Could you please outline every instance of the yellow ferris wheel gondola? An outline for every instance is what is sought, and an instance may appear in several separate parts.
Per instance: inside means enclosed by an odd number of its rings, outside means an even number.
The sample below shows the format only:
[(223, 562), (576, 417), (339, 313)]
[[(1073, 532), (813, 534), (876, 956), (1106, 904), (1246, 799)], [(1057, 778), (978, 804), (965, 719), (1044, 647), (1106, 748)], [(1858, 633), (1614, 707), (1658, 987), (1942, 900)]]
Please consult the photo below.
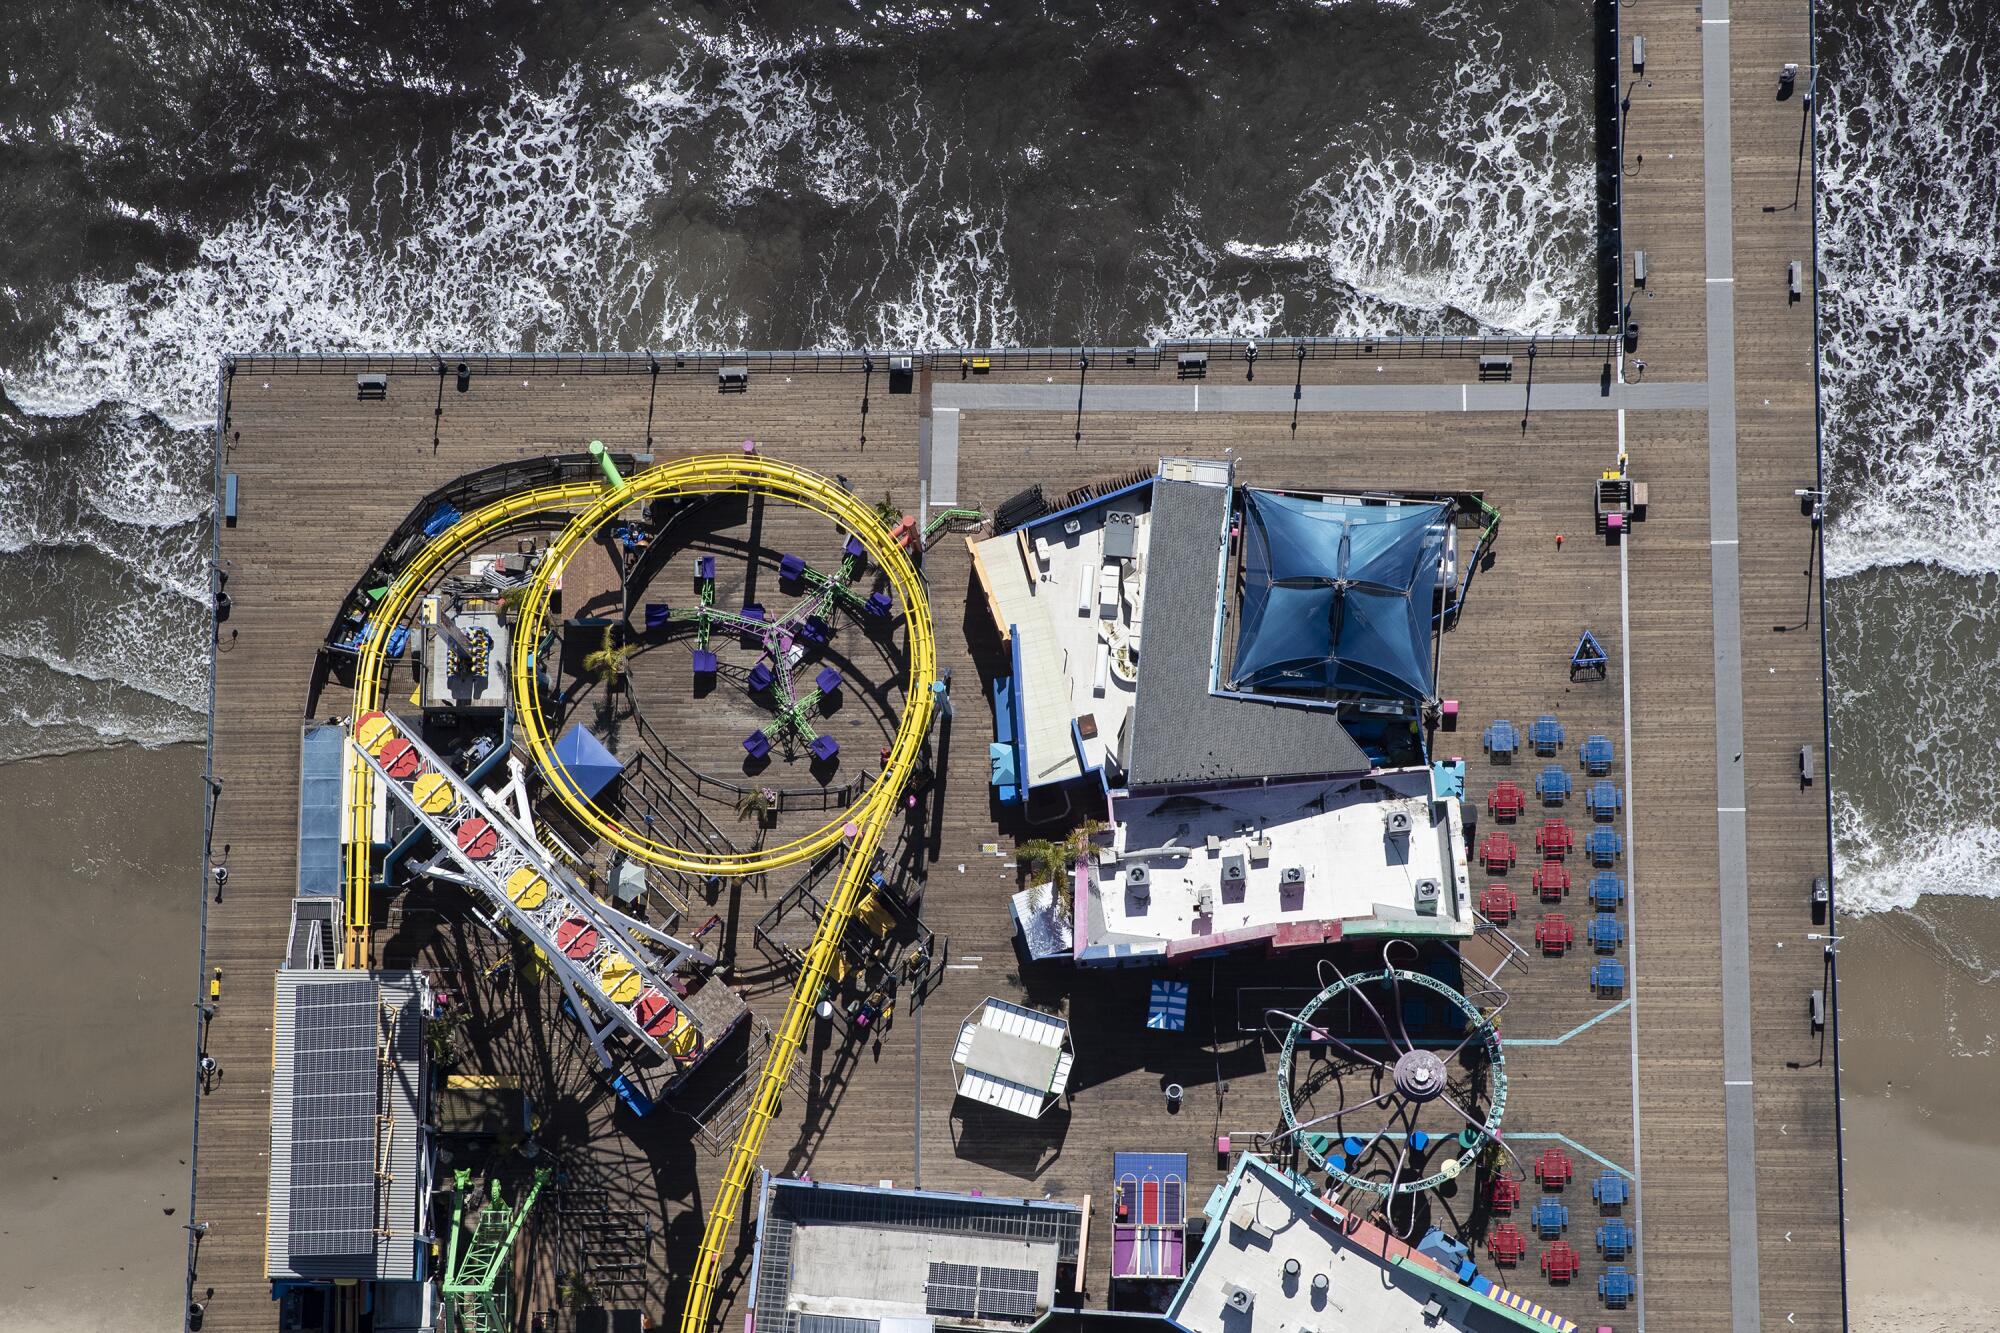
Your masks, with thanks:
[(546, 881), (530, 867), (523, 866), (514, 870), (507, 880), (507, 894), (514, 905), (524, 911), (536, 911), (546, 902), (549, 890)]
[(430, 815), (444, 815), (457, 804), (457, 798), (449, 781), (436, 771), (426, 771), (417, 778), (412, 788), (412, 793), (419, 807)]
[(644, 987), (643, 980), (631, 962), (615, 952), (605, 958), (599, 968), (599, 980), (604, 993), (613, 1003), (630, 1004), (638, 999)]
[(355, 721), (354, 735), (356, 740), (366, 752), (375, 756), (397, 733), (390, 719), (381, 711), (372, 711), (364, 714)]

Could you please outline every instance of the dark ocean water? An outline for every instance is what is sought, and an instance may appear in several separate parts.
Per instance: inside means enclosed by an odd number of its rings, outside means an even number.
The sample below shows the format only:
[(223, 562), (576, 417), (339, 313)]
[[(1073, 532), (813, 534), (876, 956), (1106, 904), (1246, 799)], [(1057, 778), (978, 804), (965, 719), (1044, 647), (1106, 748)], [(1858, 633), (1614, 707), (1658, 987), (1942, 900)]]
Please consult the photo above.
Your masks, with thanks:
[(1588, 0), (1361, 0), (1326, 4), (1096, 3), (1044, 7), (537, 3), (15, 3), (0, 8), (0, 378), (0, 694), (0, 759), (131, 740), (154, 745), (201, 734), (206, 455), (215, 361), (237, 351), (972, 345), (1144, 341), (1180, 335), (1581, 329), (1589, 320), (1594, 213)]
[[(132, 741), (158, 745), (201, 735), (208, 419), (214, 364), (224, 352), (1121, 343), (1188, 335), (1583, 330), (1592, 322), (1595, 188), (1588, 0), (1329, 0), (1325, 3), (1002, 6), (293, 3), (15, 3), (0, 7), (0, 623), (0, 759)], [(1850, 904), (1908, 907), (1920, 894), (2000, 896), (2000, 825), (1982, 798), (2000, 734), (2000, 245), (2000, 7), (1983, 0), (1821, 4), (1820, 181), (1829, 429), (1839, 840)]]

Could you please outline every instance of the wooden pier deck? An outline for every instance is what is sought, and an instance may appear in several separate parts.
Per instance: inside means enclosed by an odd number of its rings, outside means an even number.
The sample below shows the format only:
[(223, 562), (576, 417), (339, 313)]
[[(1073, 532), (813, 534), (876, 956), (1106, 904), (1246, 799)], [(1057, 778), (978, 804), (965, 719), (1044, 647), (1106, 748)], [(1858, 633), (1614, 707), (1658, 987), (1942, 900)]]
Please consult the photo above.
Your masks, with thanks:
[[(1807, 918), (1806, 885), (1826, 867), (1825, 769), (1802, 790), (1795, 755), (1824, 737), (1817, 610), (1794, 630), (1817, 585), (1799, 577), (1813, 534), (1791, 491), (1816, 484), (1810, 301), (1787, 302), (1785, 263), (1810, 259), (1810, 214), (1789, 201), (1799, 103), (1773, 102), (1777, 64), (1805, 58), (1804, 6), (1771, 0), (1729, 15), (1733, 268), (1714, 273), (1713, 183), (1702, 154), (1715, 129), (1716, 24), (1639, 3), (1624, 12), (1650, 48), (1629, 121), (1625, 243), (1648, 251), (1639, 385), (1603, 387), (1604, 360), (1539, 357), (1534, 384), (1481, 385), (1470, 356), (1292, 361), (1273, 343), (1254, 369), (1218, 355), (1199, 387), (1175, 380), (1174, 365), (1100, 357), (1080, 379), (1074, 365), (959, 375), (954, 355), (905, 396), (853, 359), (754, 370), (747, 394), (718, 395), (712, 370), (549, 359), (478, 362), (465, 395), (419, 358), (392, 364), (386, 401), (356, 401), (353, 362), (239, 360), (230, 381), (221, 470), (239, 478), (241, 518), (220, 540), (233, 610), (216, 646), (215, 843), (233, 870), (224, 903), (209, 908), (206, 962), (225, 974), (208, 1046), (224, 1072), (201, 1108), (197, 1217), (208, 1222), (193, 1281), (210, 1330), (270, 1329), (276, 1315), (263, 1274), (273, 992), (296, 875), (298, 740), (314, 653), (337, 602), (382, 537), (432, 488), (479, 465), (579, 448), (588, 439), (659, 456), (738, 449), (744, 439), (916, 512), (922, 493), (986, 510), (1036, 480), (1053, 493), (1182, 454), (1236, 459), (1248, 484), (1479, 489), (1505, 516), (1499, 546), (1442, 653), (1441, 684), (1464, 718), (1436, 747), (1468, 756), (1472, 802), (1497, 778), (1478, 746), (1485, 721), (1557, 713), (1575, 743), (1600, 730), (1618, 743), (1634, 985), (1624, 1001), (1589, 995), (1587, 950), (1507, 968), (1508, 1127), (1526, 1156), (1556, 1134), (1574, 1146), (1583, 1183), (1567, 1191), (1584, 1276), (1555, 1290), (1526, 1264), (1514, 1285), (1582, 1323), (1692, 1330), (1838, 1326), (1843, 1314), (1833, 1055), (1819, 1062), (1804, 1003), (1831, 968)], [(993, 639), (960, 542), (944, 541), (926, 563), (943, 667), (952, 669), (957, 718), (944, 732), (923, 854), (923, 921), (950, 944), (949, 968), (921, 1010), (903, 1004), (880, 1043), (817, 1040), (763, 1155), (768, 1166), (833, 1179), (1094, 1200), (1102, 1223), (1114, 1149), (1189, 1152), (1194, 1203), (1221, 1177), (1213, 1140), (1271, 1129), (1276, 1113), (1271, 1052), (1235, 1032), (1234, 986), (1271, 970), (1255, 959), (1196, 965), (1188, 1033), (1145, 1032), (1142, 978), (1021, 965), (1007, 914), (1014, 824), (998, 818), (985, 781)], [(401, 927), (377, 938), (387, 958), (439, 968), (469, 997), (477, 1049), (534, 1087), (573, 1173), (523, 1268), (522, 1309), (549, 1310), (563, 1208), (578, 1218), (608, 1198), (644, 1217), (644, 1280), (627, 1294), (661, 1326), (678, 1316), (683, 1277), (722, 1163), (671, 1113), (635, 1122), (593, 1078), (563, 1022), (474, 979), (485, 945), (446, 929), (446, 893), (377, 905)], [(1073, 1098), (1042, 1123), (973, 1114), (951, 1097), (949, 1053), (959, 1020), (988, 994), (1066, 1012), (1079, 1050)], [(1637, 1176), (1641, 1309), (1607, 1313), (1596, 1298), (1587, 1185), (1595, 1158)], [(775, 1020), (788, 978), (750, 945), (750, 924), (792, 880), (782, 875), (722, 892), (739, 985), (759, 1014)], [(1621, 547), (1592, 536), (1591, 483), (1622, 445), (1651, 491), (1650, 515)], [(1718, 284), (1733, 304), (1733, 424), (1719, 465), (1711, 333)], [(1565, 663), (1585, 626), (1611, 651), (1609, 680), (1570, 683)], [(748, 1275), (747, 1218), (718, 1316), (741, 1319)], [(1522, 868), (1513, 938), (1529, 942), (1539, 913)], [(1089, 1304), (1109, 1301), (1108, 1252), (1096, 1247), (1085, 1285)], [(1731, 1152), (1730, 1098), (1751, 1114), (1751, 1157)], [(349, 711), (337, 687), (318, 701), (321, 717)], [(1161, 1094), (1169, 1081), (1189, 1090), (1177, 1115)], [(1291, 424), (1293, 373), (1310, 392)]]

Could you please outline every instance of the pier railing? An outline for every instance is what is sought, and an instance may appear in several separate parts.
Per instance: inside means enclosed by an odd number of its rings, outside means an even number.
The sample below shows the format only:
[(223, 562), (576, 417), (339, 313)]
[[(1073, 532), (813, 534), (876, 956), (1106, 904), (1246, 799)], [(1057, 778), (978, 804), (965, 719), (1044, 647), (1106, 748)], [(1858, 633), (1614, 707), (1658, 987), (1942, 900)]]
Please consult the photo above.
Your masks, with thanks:
[(1175, 341), (1149, 346), (1012, 347), (1004, 348), (795, 350), (707, 349), (652, 353), (514, 353), (502, 354), (360, 353), (320, 355), (252, 354), (229, 358), (226, 369), (237, 374), (426, 375), (455, 380), (457, 376), (608, 376), (712, 374), (725, 368), (792, 375), (819, 373), (889, 373), (893, 358), (910, 357), (913, 367), (951, 376), (1013, 371), (1080, 371), (1086, 357), (1090, 374), (1130, 370), (1153, 373), (1176, 364), (1183, 354), (1206, 354), (1212, 363), (1265, 365), (1348, 360), (1468, 359), (1483, 356), (1533, 356), (1605, 360), (1617, 354), (1617, 334), (1563, 334), (1528, 336), (1428, 335), (1390, 337), (1227, 339)]

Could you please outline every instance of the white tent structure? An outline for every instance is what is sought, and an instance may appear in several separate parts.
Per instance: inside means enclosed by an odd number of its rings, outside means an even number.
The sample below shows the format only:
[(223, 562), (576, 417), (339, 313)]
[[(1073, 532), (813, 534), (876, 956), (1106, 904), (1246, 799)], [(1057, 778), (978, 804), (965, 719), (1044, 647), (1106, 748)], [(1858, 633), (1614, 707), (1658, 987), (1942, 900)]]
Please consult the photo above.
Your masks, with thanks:
[(1059, 1018), (989, 997), (962, 1024), (952, 1058), (958, 1095), (1029, 1118), (1038, 1118), (1065, 1093), (1074, 1061), (1067, 1022)]

